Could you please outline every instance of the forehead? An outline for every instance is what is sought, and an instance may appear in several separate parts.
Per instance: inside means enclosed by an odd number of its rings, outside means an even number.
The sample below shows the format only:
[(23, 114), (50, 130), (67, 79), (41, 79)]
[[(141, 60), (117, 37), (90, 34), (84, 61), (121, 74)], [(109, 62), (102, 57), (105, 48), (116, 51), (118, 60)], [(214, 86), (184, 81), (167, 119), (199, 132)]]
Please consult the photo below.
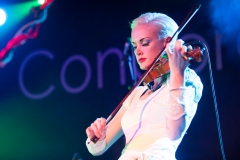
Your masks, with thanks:
[(147, 37), (150, 38), (158, 38), (158, 30), (159, 30), (157, 26), (155, 26), (148, 24), (142, 24), (137, 26), (132, 30), (131, 37), (131, 41), (133, 42), (137, 42), (142, 39)]

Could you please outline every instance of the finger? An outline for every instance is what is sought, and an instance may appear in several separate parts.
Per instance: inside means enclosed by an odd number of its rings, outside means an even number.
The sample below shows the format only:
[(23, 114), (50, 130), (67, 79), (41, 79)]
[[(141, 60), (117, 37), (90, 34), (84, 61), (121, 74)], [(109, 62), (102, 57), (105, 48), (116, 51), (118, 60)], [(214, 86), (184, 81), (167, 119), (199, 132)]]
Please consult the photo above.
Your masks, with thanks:
[(99, 138), (100, 137), (100, 133), (98, 128), (96, 124), (94, 123), (91, 124), (91, 129), (93, 130), (94, 134), (95, 135)]
[(106, 123), (106, 119), (105, 118), (101, 118), (101, 123), (105, 125)]
[(106, 124), (106, 119), (104, 118), (97, 118), (94, 123), (96, 124), (98, 129), (100, 132), (105, 128)]
[(187, 47), (183, 45), (180, 52), (182, 57), (184, 60), (188, 60), (187, 53), (186, 55), (187, 51)]
[(92, 138), (94, 135), (94, 133), (92, 129), (90, 128), (92, 127), (88, 127), (86, 130), (86, 133), (88, 138)]
[(192, 46), (190, 45), (188, 45), (187, 48), (189, 50), (193, 50)]
[(106, 134), (107, 126), (108, 128), (107, 123), (105, 118), (102, 118), (103, 128), (103, 134)]
[(101, 118), (101, 128), (102, 126), (101, 131), (101, 136), (104, 137), (106, 136), (107, 127), (106, 123), (106, 119), (105, 118)]
[[(171, 50), (172, 46), (169, 42), (166, 46), (165, 52), (166, 51), (169, 57), (170, 56), (173, 54), (173, 50), (172, 48)], [(170, 48), (170, 46), (171, 46), (171, 47)]]
[(106, 124), (106, 120), (104, 118), (100, 118), (99, 121), (100, 128), (99, 128), (101, 132), (105, 129)]
[(187, 47), (183, 45), (180, 50), (180, 52), (182, 55), (186, 55), (185, 54), (187, 51)]
[(174, 51), (178, 53), (182, 53), (181, 52), (183, 45), (184, 41), (180, 39), (178, 40), (177, 40), (175, 44)]
[(102, 134), (103, 128), (104, 130), (105, 124), (103, 122), (102, 118), (98, 118), (98, 120), (97, 118), (95, 122), (94, 122), (96, 125), (100, 134)]

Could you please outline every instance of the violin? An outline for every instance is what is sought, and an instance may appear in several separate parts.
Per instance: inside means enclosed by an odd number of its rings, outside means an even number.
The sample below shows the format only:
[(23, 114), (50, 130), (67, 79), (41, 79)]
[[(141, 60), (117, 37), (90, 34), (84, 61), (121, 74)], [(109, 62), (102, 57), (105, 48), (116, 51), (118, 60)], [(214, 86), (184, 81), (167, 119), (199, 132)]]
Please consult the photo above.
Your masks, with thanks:
[[(182, 58), (185, 60), (190, 62), (191, 65), (194, 62), (201, 62), (203, 58), (204, 55), (203, 54), (206, 49), (205, 44), (200, 41), (193, 41), (183, 44), (186, 46), (190, 45), (194, 48), (192, 49), (188, 49), (187, 51)], [(158, 62), (157, 61), (155, 65), (153, 68), (145, 77), (143, 81), (144, 84), (147, 84), (155, 80), (156, 78), (161, 77), (170, 72), (170, 68), (169, 66), (168, 59), (166, 58), (160, 58)]]
[[(154, 76), (155, 78), (161, 76), (162, 76), (169, 72), (170, 68), (167, 60), (162, 62), (161, 61), (161, 56), (164, 51), (167, 48), (165, 47), (164, 47), (157, 58), (156, 57), (156, 61), (154, 61), (150, 67), (136, 83), (131, 89), (128, 93), (122, 100), (115, 109), (109, 116), (106, 121), (106, 124), (108, 124), (112, 118), (116, 115), (117, 111), (121, 108), (123, 103), (137, 86), (139, 86), (143, 81), (144, 79), (146, 82), (150, 82), (154, 80)], [(189, 60), (190, 62), (195, 60), (197, 62), (202, 60), (203, 54), (202, 54), (205, 49), (204, 46), (201, 50), (197, 44), (201, 44), (203, 47), (204, 45), (202, 42), (198, 41), (194, 41), (194, 43), (189, 43), (185, 44), (186, 46), (189, 45), (195, 45), (194, 49), (193, 50), (189, 50), (184, 56), (183, 58), (186, 60)], [(178, 29), (177, 30), (169, 40), (168, 43), (170, 43), (175, 35), (179, 34), (181, 31), (190, 20), (193, 16), (199, 9), (201, 5), (197, 4), (195, 4), (188, 13), (187, 15), (181, 24), (180, 24)], [(92, 142), (95, 143), (100, 139), (95, 136), (94, 135), (91, 139)], [(160, 63), (159, 64), (159, 65), (156, 64)]]

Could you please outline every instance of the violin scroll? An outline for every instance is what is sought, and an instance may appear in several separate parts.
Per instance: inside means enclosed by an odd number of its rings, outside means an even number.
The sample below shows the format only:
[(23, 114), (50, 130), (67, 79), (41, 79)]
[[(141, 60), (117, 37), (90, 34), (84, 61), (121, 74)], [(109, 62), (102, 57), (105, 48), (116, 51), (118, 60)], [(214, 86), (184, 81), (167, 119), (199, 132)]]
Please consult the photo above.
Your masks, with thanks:
[(200, 41), (190, 41), (192, 42), (184, 43), (185, 46), (189, 46), (189, 45), (193, 47), (193, 49), (188, 49), (188, 50), (183, 57), (184, 60), (187, 60), (191, 62), (189, 63), (195, 62), (193, 61), (200, 62), (201, 62), (203, 58), (204, 55), (203, 54), (206, 49), (206, 45)]

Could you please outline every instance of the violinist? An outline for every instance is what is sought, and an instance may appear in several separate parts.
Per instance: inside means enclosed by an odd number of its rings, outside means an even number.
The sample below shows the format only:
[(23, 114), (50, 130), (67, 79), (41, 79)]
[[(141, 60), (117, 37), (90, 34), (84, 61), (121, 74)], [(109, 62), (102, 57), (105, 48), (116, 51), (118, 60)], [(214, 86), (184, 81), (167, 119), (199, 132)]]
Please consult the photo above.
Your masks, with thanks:
[[(147, 70), (156, 59), (163, 47), (166, 47), (165, 54), (162, 55), (161, 59), (168, 59), (170, 70), (168, 73), (155, 79), (148, 85), (136, 87), (124, 102), (122, 106), (114, 118), (106, 125), (106, 118), (97, 118), (86, 130), (87, 137), (86, 145), (90, 153), (95, 156), (101, 155), (115, 142), (124, 134), (126, 143), (119, 160), (175, 160), (175, 153), (196, 112), (198, 103), (201, 97), (203, 86), (200, 79), (196, 73), (188, 67), (189, 62), (183, 58), (188, 50), (192, 46), (185, 46), (183, 40), (175, 38), (169, 43), (169, 39), (179, 27), (172, 18), (164, 14), (158, 13), (145, 13), (132, 21), (131, 26), (131, 40), (137, 61), (142, 70)], [(95, 136), (100, 139), (95, 143), (90, 141)]]

